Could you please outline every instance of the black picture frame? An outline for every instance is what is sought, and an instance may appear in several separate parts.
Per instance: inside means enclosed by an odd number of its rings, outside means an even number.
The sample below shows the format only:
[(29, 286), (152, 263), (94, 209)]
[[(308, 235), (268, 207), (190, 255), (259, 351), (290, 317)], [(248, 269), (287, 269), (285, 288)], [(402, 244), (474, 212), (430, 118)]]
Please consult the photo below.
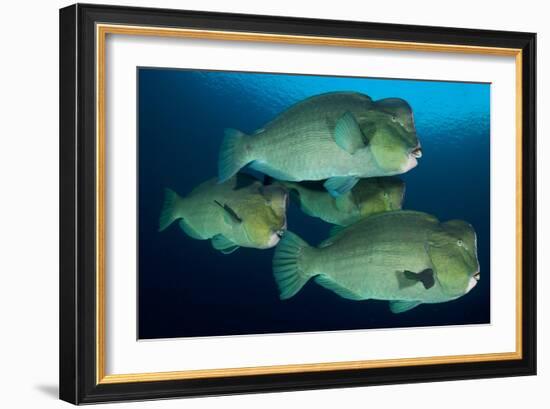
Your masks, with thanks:
[[(60, 9), (60, 398), (73, 404), (196, 396), (314, 389), (511, 376), (536, 374), (536, 129), (536, 35), (531, 33), (416, 26), (235, 14), (78, 4)], [(454, 363), (294, 373), (102, 384), (97, 381), (96, 325), (97, 321), (96, 289), (96, 112), (95, 31), (96, 23), (105, 23), (294, 35), (493, 47), (521, 49), (522, 55), (522, 235), (522, 340), (521, 359), (483, 362)]]

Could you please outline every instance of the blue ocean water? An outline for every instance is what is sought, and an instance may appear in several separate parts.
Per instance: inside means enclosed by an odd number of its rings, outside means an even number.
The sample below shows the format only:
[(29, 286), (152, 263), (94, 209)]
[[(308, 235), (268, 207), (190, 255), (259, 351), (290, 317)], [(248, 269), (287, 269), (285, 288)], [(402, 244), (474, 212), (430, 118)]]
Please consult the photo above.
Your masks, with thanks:
[[(429, 81), (163, 69), (138, 68), (139, 217), (138, 264), (139, 283), (138, 334), (139, 339), (269, 333), (364, 329), (489, 323), (490, 319), (490, 84)], [(242, 248), (226, 256), (212, 248), (209, 241), (194, 240), (184, 234), (175, 223), (165, 231), (158, 232), (158, 220), (163, 201), (163, 189), (168, 187), (184, 195), (201, 182), (216, 176), (218, 151), (225, 128), (234, 128), (250, 134), (292, 104), (310, 96), (331, 91), (355, 91), (364, 93), (375, 99), (398, 97), (407, 100), (413, 109), (417, 132), (424, 153), (417, 167), (401, 177), (406, 183), (404, 208), (422, 211), (435, 215), (441, 220), (462, 219), (472, 224), (477, 232), (481, 280), (469, 294), (451, 302), (420, 306), (404, 314), (391, 314), (386, 301), (353, 301), (342, 298), (311, 281), (292, 299), (280, 301), (271, 266), (273, 251)], [(330, 225), (302, 213), (293, 203), (288, 210), (288, 228), (314, 245), (327, 237)]]

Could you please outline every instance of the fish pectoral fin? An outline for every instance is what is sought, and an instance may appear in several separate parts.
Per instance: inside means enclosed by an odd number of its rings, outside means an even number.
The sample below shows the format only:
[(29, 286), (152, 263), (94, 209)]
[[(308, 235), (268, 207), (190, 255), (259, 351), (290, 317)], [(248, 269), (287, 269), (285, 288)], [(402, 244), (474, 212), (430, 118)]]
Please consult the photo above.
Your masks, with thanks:
[(194, 239), (201, 240), (204, 238), (183, 219), (180, 219), (179, 224), (180, 228), (189, 236)]
[(360, 295), (347, 288), (343, 287), (324, 274), (322, 274), (315, 277), (315, 281), (320, 285), (327, 289), (332, 291), (341, 297), (352, 300), (364, 300), (367, 299), (360, 296)]
[(432, 288), (435, 283), (434, 274), (432, 269), (426, 269), (418, 273), (410, 271), (405, 270), (403, 273), (404, 278), (414, 283), (421, 282), (426, 290)]
[(235, 251), (240, 247), (234, 243), (221, 234), (219, 234), (214, 236), (211, 240), (212, 245), (214, 249), (221, 251), (224, 254), (229, 254)]
[(365, 139), (358, 123), (354, 115), (348, 111), (341, 116), (336, 123), (334, 131), (334, 137), (336, 144), (344, 150), (353, 155), (358, 150), (366, 146)]
[(224, 217), (226, 221), (230, 224), (238, 224), (242, 223), (242, 219), (238, 215), (231, 207), (226, 204), (222, 204), (216, 200), (213, 201), (224, 210)]
[(344, 194), (352, 189), (359, 180), (356, 176), (338, 176), (327, 179), (324, 184), (325, 189), (329, 192), (330, 195), (336, 198)]
[(389, 306), (390, 306), (390, 310), (391, 312), (396, 314), (405, 312), (410, 310), (416, 307), (422, 303), (419, 301), (390, 301)]

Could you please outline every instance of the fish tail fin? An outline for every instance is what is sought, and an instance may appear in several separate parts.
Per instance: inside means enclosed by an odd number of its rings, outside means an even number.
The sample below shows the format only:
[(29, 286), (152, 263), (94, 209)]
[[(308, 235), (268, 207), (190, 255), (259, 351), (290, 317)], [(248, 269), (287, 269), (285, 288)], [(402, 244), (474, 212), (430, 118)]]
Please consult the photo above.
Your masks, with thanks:
[(295, 295), (306, 283), (312, 276), (304, 267), (304, 256), (308, 253), (303, 250), (312, 249), (307, 243), (294, 233), (287, 231), (276, 248), (273, 260), (273, 269), (274, 277), (278, 286), (281, 299), (288, 299)]
[(170, 189), (165, 188), (164, 203), (161, 212), (159, 220), (159, 231), (165, 230), (168, 226), (181, 217), (178, 211), (178, 204), (181, 199), (177, 193)]
[(237, 173), (239, 170), (252, 161), (248, 156), (248, 153), (246, 147), (246, 140), (249, 136), (242, 132), (234, 129), (225, 129), (225, 135), (220, 148), (218, 163), (218, 176), (219, 184), (227, 180)]

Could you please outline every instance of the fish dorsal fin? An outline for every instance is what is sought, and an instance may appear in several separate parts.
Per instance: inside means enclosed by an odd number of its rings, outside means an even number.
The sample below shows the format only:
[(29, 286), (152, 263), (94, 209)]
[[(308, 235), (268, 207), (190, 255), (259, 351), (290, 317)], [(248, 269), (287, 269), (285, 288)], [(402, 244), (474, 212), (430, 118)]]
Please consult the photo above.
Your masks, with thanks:
[(224, 254), (229, 254), (233, 252), (239, 248), (239, 246), (221, 234), (219, 234), (214, 236), (211, 240), (212, 245), (214, 249), (221, 251)]
[(335, 99), (333, 98), (341, 99), (342, 102), (347, 102), (351, 98), (356, 100), (367, 109), (372, 109), (373, 102), (372, 98), (365, 94), (359, 93), (355, 91), (333, 91), (307, 97), (307, 98), (297, 101), (262, 127), (267, 130), (287, 121), (288, 118), (301, 115), (304, 109), (309, 109), (312, 107), (316, 110), (319, 106), (323, 106), (326, 102)]
[(348, 111), (340, 117), (336, 123), (334, 131), (334, 138), (337, 145), (344, 150), (353, 155), (358, 150), (366, 146), (364, 136), (355, 117), (351, 112)]
[(410, 310), (416, 307), (422, 303), (419, 301), (401, 301), (397, 300), (395, 301), (390, 301), (389, 305), (390, 307), (391, 312), (396, 314), (405, 312)]
[(332, 291), (341, 297), (352, 300), (362, 300), (367, 299), (362, 297), (358, 294), (340, 285), (327, 276), (322, 274), (315, 277), (315, 281), (320, 285), (327, 289)]
[(226, 204), (222, 204), (216, 200), (213, 201), (224, 210), (224, 219), (230, 224), (238, 224), (242, 223), (242, 220), (232, 208)]

